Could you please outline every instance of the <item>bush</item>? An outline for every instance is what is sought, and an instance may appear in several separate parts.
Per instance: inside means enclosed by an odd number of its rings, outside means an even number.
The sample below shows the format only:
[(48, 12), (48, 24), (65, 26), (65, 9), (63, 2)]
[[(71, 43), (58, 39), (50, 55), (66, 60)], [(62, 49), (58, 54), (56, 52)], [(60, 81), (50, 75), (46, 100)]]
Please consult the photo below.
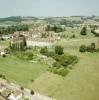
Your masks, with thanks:
[(6, 54), (4, 54), (1, 56), (5, 58), (6, 56)]
[(60, 62), (63, 67), (67, 67), (69, 65), (73, 65), (77, 63), (78, 62), (78, 58), (76, 56), (66, 55), (62, 55), (64, 56), (60, 57)]
[(97, 51), (95, 52), (99, 52), (99, 48), (95, 50)]
[(69, 71), (63, 67), (58, 68), (56, 67), (51, 67), (47, 70), (55, 74), (57, 74), (63, 76), (63, 77), (67, 75)]
[(32, 89), (30, 92), (31, 95), (34, 95), (35, 93)]
[(58, 69), (57, 72), (59, 75), (66, 76), (67, 75), (69, 71), (63, 67), (62, 67)]
[(19, 52), (21, 51), (17, 52), (16, 51), (16, 56), (21, 59), (26, 60), (32, 60), (34, 55), (33, 54), (31, 51)]
[(0, 78), (5, 79), (6, 79), (5, 75), (1, 74), (0, 73)]
[(11, 50), (10, 48), (5, 48), (5, 52), (8, 54), (10, 54)]
[(95, 43), (91, 43), (91, 49), (95, 50), (96, 48), (96, 47)]
[(95, 52), (97, 50), (91, 47), (92, 46), (87, 46), (87, 50), (85, 51), (90, 52)]
[(63, 47), (61, 46), (56, 46), (55, 49), (55, 53), (59, 55), (61, 55), (65, 52), (63, 52)]
[(90, 43), (92, 44), (88, 46), (82, 45), (80, 46), (79, 51), (82, 52), (95, 52), (96, 50), (96, 48), (95, 43)]
[(80, 52), (86, 52), (87, 48), (85, 45), (81, 45), (79, 49)]
[(87, 35), (87, 28), (85, 27), (83, 27), (80, 33), (82, 35)]
[(48, 51), (47, 47), (43, 47), (42, 49), (41, 47), (40, 53), (43, 55), (47, 55)]
[(34, 55), (33, 54), (32, 52), (26, 52), (25, 55), (27, 56), (27, 60), (32, 60)]
[(74, 34), (70, 37), (72, 38), (76, 38), (75, 34)]
[(61, 66), (60, 62), (57, 62), (57, 61), (53, 63), (53, 67), (58, 67), (56, 68), (60, 67), (61, 67)]

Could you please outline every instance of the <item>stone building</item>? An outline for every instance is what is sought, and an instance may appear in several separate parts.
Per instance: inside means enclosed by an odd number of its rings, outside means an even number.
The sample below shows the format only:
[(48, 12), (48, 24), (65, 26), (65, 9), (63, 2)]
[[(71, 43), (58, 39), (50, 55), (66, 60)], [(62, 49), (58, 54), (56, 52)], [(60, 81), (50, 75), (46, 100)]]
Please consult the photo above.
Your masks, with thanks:
[(26, 40), (25, 36), (21, 34), (18, 32), (14, 34), (13, 34), (10, 41), (10, 47), (15, 50), (23, 50), (26, 46)]

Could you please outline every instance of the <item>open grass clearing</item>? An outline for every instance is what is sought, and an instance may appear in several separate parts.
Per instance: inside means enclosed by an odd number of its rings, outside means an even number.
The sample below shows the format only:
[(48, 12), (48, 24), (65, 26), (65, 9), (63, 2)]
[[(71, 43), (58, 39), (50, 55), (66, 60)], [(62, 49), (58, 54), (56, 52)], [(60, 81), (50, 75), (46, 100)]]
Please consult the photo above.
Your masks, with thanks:
[(19, 59), (13, 56), (8, 56), (10, 57), (6, 57), (4, 58), (0, 57), (0, 74), (4, 74), (8, 80), (11, 80), (9, 81), (14, 82), (23, 86), (27, 86), (28, 82), (31, 82), (29, 81), (34, 80), (38, 77), (43, 73), (46, 71), (47, 67), (47, 65), (41, 64), (32, 63), (25, 61)]
[[(74, 51), (72, 51), (72, 53), (78, 55), (80, 58), (80, 60), (78, 64), (73, 67), (73, 68), (66, 77), (63, 78), (63, 77), (47, 72), (42, 75), (37, 79), (35, 81), (33, 84), (29, 84), (28, 86), (43, 94), (45, 94), (52, 97), (57, 99), (58, 100), (99, 100), (99, 69), (99, 53), (86, 53), (82, 54)], [(70, 52), (69, 50), (68, 52)]]

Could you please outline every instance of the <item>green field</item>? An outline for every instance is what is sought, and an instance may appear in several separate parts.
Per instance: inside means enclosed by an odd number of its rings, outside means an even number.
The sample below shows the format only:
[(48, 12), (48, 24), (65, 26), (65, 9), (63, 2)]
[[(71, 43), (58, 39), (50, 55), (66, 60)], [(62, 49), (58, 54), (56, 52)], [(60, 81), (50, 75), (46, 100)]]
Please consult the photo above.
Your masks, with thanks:
[(78, 39), (91, 38), (95, 36), (91, 33), (91, 29), (89, 28), (87, 28), (87, 34), (88, 35), (84, 36), (80, 34), (82, 27), (78, 27), (80, 28), (76, 27), (74, 28), (66, 27), (66, 31), (62, 33), (65, 35), (63, 38), (71, 39), (71, 36), (74, 35), (75, 35), (75, 38), (73, 39)]
[(95, 38), (91, 38), (87, 39), (88, 38), (81, 39), (66, 39), (68, 40), (64, 39), (62, 39), (56, 43), (58, 44), (56, 45), (60, 45), (63, 46), (65, 50), (70, 49), (70, 50), (77, 49), (82, 45), (90, 45), (91, 43), (95, 43), (97, 48), (99, 48), (99, 38), (93, 37)]
[(89, 53), (81, 54), (77, 52), (73, 51), (72, 53), (78, 55), (78, 56), (80, 59), (79, 63), (73, 67), (73, 68), (66, 77), (63, 78), (63, 77), (47, 72), (42, 75), (37, 79), (36, 80), (33, 84), (29, 84), (29, 87), (34, 89), (39, 92), (43, 94), (45, 94), (52, 97), (57, 99), (58, 100), (99, 100), (99, 53), (93, 53), (95, 54)]
[(93, 42), (97, 43), (98, 46), (98, 38), (89, 38), (91, 39), (87, 39), (69, 40), (63, 39), (56, 44), (64, 47), (64, 51), (71, 54), (75, 55), (79, 57), (79, 63), (72, 67), (74, 68), (70, 70), (69, 74), (65, 77), (64, 78), (60, 76), (53, 74), (49, 72), (47, 72), (43, 74), (39, 77), (38, 77), (32, 85), (31, 82), (28, 86), (29, 88), (33, 88), (34, 89), (42, 94), (45, 94), (54, 98), (56, 98), (56, 100), (99, 100), (99, 66), (99, 52), (95, 53), (81, 53), (78, 51), (78, 47), (82, 44), (89, 45)]
[(0, 57), (0, 74), (4, 74), (6, 77), (6, 78), (12, 82), (14, 82), (21, 85), (26, 86), (27, 86), (28, 83), (32, 80), (34, 80), (38, 77), (43, 73), (46, 71), (47, 67), (47, 65), (40, 64), (30, 63), (26, 61), (21, 60), (13, 56), (8, 57), (4, 58)]

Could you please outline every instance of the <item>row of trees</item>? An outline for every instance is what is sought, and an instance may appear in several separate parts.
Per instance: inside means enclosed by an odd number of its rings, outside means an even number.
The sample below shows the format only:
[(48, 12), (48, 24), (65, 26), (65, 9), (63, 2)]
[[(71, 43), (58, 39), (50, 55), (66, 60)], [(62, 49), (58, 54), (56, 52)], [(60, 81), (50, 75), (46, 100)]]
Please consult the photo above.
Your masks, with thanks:
[(5, 27), (0, 27), (0, 34), (9, 34), (13, 33), (17, 31), (28, 31), (29, 30), (29, 26), (24, 24), (20, 25), (18, 25)]
[(60, 22), (61, 25), (65, 25), (67, 27), (72, 27), (76, 24), (83, 24), (83, 21), (77, 20), (73, 20), (73, 21), (62, 19)]
[[(91, 30), (91, 33), (95, 35), (93, 36), (99, 37), (99, 33), (94, 30), (97, 30), (97, 26), (95, 24), (94, 26), (90, 26)], [(83, 27), (80, 33), (82, 35), (87, 35), (87, 27)]]
[(22, 20), (23, 19), (19, 16), (12, 16), (12, 17), (0, 18), (0, 22), (10, 21), (17, 22), (21, 22)]
[(97, 51), (95, 43), (91, 43), (91, 45), (85, 46), (87, 45), (82, 45), (79, 47), (79, 51), (82, 52), (93, 52)]

